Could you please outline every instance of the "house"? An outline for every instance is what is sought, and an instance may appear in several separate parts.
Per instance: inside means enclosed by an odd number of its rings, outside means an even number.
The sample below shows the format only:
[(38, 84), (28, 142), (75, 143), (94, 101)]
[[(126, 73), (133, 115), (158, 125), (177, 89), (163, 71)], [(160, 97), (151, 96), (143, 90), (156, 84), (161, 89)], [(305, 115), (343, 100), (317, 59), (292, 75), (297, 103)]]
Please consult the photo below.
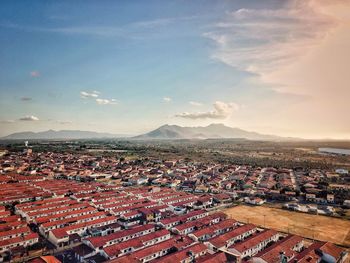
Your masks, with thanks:
[(115, 244), (110, 246), (104, 247), (101, 253), (106, 259), (112, 259), (123, 256), (127, 254), (132, 253), (146, 247), (148, 247), (170, 239), (171, 237), (170, 232), (164, 229), (159, 231), (153, 232), (149, 234), (131, 239), (127, 241)]
[(195, 262), (195, 260), (204, 255), (207, 254), (207, 248), (204, 244), (200, 243), (192, 245), (191, 246), (187, 248), (171, 254), (171, 255), (166, 256), (157, 261), (157, 263), (173, 263), (173, 262), (190, 263)]
[(344, 200), (343, 205), (344, 206), (348, 208), (350, 208), (350, 200)]
[(18, 228), (12, 229), (5, 231), (0, 232), (0, 241), (1, 241), (13, 238), (19, 237), (30, 234), (31, 232), (31, 231), (28, 226), (23, 226)]
[(305, 196), (306, 201), (311, 202), (315, 202), (316, 200), (316, 194), (311, 193), (307, 193)]
[(129, 179), (129, 183), (131, 183), (133, 185), (139, 185), (146, 184), (148, 182), (148, 178), (146, 177), (140, 177), (137, 176), (133, 177)]
[(207, 254), (197, 259), (196, 262), (205, 263), (222, 263), (235, 262), (236, 260), (237, 259), (233, 256), (227, 253), (221, 252), (217, 252), (219, 253), (211, 254)]
[(174, 165), (178, 162), (175, 160), (168, 160), (170, 161), (165, 161), (164, 164), (166, 167), (170, 168), (174, 166), (176, 166)]
[(85, 244), (81, 244), (77, 246), (74, 246), (72, 249), (72, 250), (74, 253), (74, 257), (77, 263), (78, 262), (84, 262), (85, 259), (89, 257), (93, 256), (97, 253), (94, 250)]
[(163, 219), (158, 222), (158, 225), (162, 227), (163, 228), (169, 229), (173, 228), (173, 227), (186, 222), (188, 221), (195, 220), (208, 216), (209, 213), (207, 211), (203, 210), (196, 210), (180, 216), (174, 216), (169, 218)]
[(129, 255), (114, 259), (109, 263), (126, 262), (140, 262), (144, 263), (148, 262), (153, 261), (172, 252), (180, 251), (190, 246), (193, 242), (192, 240), (183, 236), (178, 236), (149, 247), (139, 250)]
[(269, 263), (280, 262), (280, 259), (282, 253), (284, 257), (286, 257), (288, 262), (290, 261), (303, 249), (304, 245), (303, 240), (301, 237), (294, 235), (288, 235), (288, 236), (284, 238), (278, 242), (267, 248), (255, 255), (251, 261), (254, 262)]
[(118, 223), (114, 223), (110, 224), (94, 227), (88, 229), (88, 234), (90, 234), (92, 236), (104, 236), (117, 232), (121, 230), (121, 225)]
[(175, 240), (172, 239), (165, 241), (153, 246), (149, 247), (143, 249), (126, 256), (115, 259), (110, 262), (111, 263), (124, 262), (140, 262), (145, 263), (163, 256), (174, 250), (173, 244)]
[(231, 219), (227, 219), (225, 220), (220, 222), (216, 224), (214, 224), (208, 227), (203, 228), (193, 232), (188, 235), (191, 238), (195, 241), (206, 241), (209, 239), (214, 237), (225, 233), (232, 230), (236, 227), (238, 223), (235, 220)]
[(261, 205), (266, 202), (265, 201), (265, 200), (262, 199), (258, 197), (251, 198), (247, 197), (245, 198), (244, 199), (244, 200), (246, 204), (257, 205)]
[(94, 220), (93, 221), (76, 224), (71, 225), (61, 228), (56, 229), (49, 231), (48, 240), (57, 247), (63, 247), (67, 246), (70, 242), (70, 236), (76, 234), (80, 236), (87, 233), (87, 230), (93, 228), (110, 224), (117, 223), (117, 218), (113, 216), (107, 216), (107, 217)]
[(196, 209), (204, 209), (213, 205), (213, 198), (210, 196), (201, 196), (201, 198), (200, 196), (194, 204), (193, 207)]
[[(0, 254), (1, 254), (12, 249), (20, 246), (25, 247), (38, 243), (39, 239), (39, 235), (36, 233), (29, 233), (31, 234), (24, 235), (19, 236), (2, 240), (0, 242)], [(1, 256), (0, 259), (1, 261)]]
[(182, 216), (174, 216), (172, 217), (163, 219), (158, 222), (158, 225), (162, 227), (163, 228), (167, 229), (171, 229), (171, 228), (184, 222), (185, 222), (186, 218)]
[(321, 262), (322, 258), (323, 259), (329, 258), (327, 259), (329, 260), (324, 262), (334, 262), (341, 263), (346, 262), (345, 260), (347, 259), (348, 253), (347, 251), (331, 243), (327, 242), (325, 242), (317, 241), (304, 250), (293, 258), (293, 262), (298, 263), (305, 263), (303, 262), (316, 263)]
[(137, 226), (130, 229), (123, 230), (106, 236), (98, 237), (91, 237), (83, 240), (83, 244), (84, 243), (93, 249), (97, 251), (99, 251), (103, 249), (103, 248), (117, 243), (122, 242), (138, 237), (149, 234), (150, 233), (155, 232), (155, 225), (147, 224), (148, 225)]
[(220, 249), (223, 248), (227, 248), (231, 246), (233, 244), (238, 241), (244, 240), (246, 238), (250, 236), (257, 231), (257, 229), (255, 225), (251, 224), (247, 224), (236, 228), (224, 234), (215, 237), (208, 240), (208, 241), (204, 242), (210, 250), (216, 252)]
[(228, 249), (231, 253), (242, 259), (256, 255), (259, 252), (266, 248), (270, 243), (275, 242), (279, 239), (280, 234), (276, 231), (271, 229), (269, 229), (254, 235), (240, 243), (232, 245)]
[(49, 219), (54, 221), (52, 221), (44, 222), (40, 224), (39, 229), (39, 231), (42, 235), (47, 237), (49, 231), (69, 225), (74, 224), (92, 221), (98, 219), (106, 217), (106, 214), (103, 212), (97, 212), (97, 209), (96, 212), (92, 213), (88, 213), (83, 215), (75, 214), (78, 216), (69, 216), (63, 219), (60, 219), (56, 218), (58, 220), (53, 220), (54, 218)]
[(334, 195), (335, 194), (327, 194), (327, 197), (326, 198), (328, 203), (334, 204), (333, 203), (335, 202)]
[(203, 218), (209, 215), (209, 213), (207, 211), (203, 210), (198, 210), (196, 211), (192, 211), (185, 215), (186, 221), (196, 220), (202, 218)]
[(60, 263), (62, 262), (55, 257), (55, 256), (48, 255), (46, 256), (42, 256), (32, 259), (27, 262), (31, 263)]
[(190, 221), (186, 223), (182, 224), (179, 225), (172, 228), (171, 231), (176, 234), (183, 235), (187, 235), (192, 232), (198, 229), (203, 227), (204, 225), (203, 223), (198, 220), (199, 221)]
[(201, 184), (201, 185), (196, 186), (194, 192), (197, 193), (207, 193), (209, 189), (207, 186)]
[(213, 196), (213, 200), (218, 203), (223, 204), (231, 203), (232, 201), (232, 200), (231, 196), (227, 194), (222, 193), (220, 194), (216, 194)]
[(132, 226), (137, 225), (140, 223), (142, 215), (143, 214), (139, 212), (134, 210), (135, 211), (132, 211), (122, 214), (118, 220), (118, 224), (119, 223), (126, 228), (128, 228)]
[(186, 180), (188, 181), (183, 181), (180, 185), (179, 187), (181, 191), (182, 190), (186, 192), (193, 192), (196, 186), (196, 181), (192, 181)]
[(285, 200), (290, 201), (298, 200), (296, 198), (296, 192), (294, 191), (286, 191), (284, 195), (285, 196)]
[(159, 222), (161, 218), (161, 212), (159, 209), (155, 208), (142, 208), (137, 211), (141, 213), (141, 221), (146, 222)]

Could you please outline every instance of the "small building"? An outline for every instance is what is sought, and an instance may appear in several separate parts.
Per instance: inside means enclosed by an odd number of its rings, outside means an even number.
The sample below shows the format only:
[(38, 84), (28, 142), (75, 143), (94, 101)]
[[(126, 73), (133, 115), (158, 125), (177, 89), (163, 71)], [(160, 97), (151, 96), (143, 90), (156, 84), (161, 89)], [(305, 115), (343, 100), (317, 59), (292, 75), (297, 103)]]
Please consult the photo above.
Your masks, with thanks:
[(327, 195), (326, 199), (327, 197), (327, 202), (333, 204), (335, 202), (334, 195), (332, 194), (327, 194)]

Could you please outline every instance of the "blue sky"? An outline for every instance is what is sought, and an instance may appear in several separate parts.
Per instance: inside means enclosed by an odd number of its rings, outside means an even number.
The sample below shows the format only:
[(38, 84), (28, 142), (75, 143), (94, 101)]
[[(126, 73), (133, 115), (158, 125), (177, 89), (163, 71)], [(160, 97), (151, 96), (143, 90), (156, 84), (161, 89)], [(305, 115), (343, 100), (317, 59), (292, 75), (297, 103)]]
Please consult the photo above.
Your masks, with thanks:
[[(49, 129), (75, 129), (137, 134), (167, 123), (191, 126), (196, 126), (219, 122), (245, 129), (291, 136), (320, 137), (347, 137), (350, 128), (339, 123), (336, 133), (333, 128), (319, 132), (318, 119), (314, 124), (307, 122), (315, 117), (299, 120), (300, 112), (295, 108), (304, 107), (304, 111), (316, 100), (304, 89), (296, 90), (289, 88), (290, 79), (272, 75), (277, 69), (291, 62), (285, 57), (300, 57), (298, 51), (290, 50), (286, 37), (292, 34), (303, 47), (312, 41), (319, 41), (319, 35), (306, 35), (299, 25), (303, 18), (296, 1), (163, 1), (3, 1), (0, 11), (0, 135), (26, 130), (39, 131)], [(317, 26), (317, 32), (327, 32), (336, 26), (320, 15), (311, 1), (304, 14), (312, 13), (314, 26), (322, 22), (323, 27)], [(282, 54), (273, 52), (276, 45), (281, 46)], [(270, 26), (259, 29), (261, 22)], [(300, 11), (295, 16), (293, 10)], [(290, 122), (299, 128), (291, 127)]]

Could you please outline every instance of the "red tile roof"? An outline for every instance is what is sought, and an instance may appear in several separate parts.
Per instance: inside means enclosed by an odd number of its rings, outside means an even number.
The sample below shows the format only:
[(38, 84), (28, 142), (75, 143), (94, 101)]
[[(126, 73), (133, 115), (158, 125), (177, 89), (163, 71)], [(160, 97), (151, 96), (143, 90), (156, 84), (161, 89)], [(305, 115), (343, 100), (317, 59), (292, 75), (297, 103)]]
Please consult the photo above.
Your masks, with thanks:
[(218, 236), (208, 240), (208, 241), (216, 247), (219, 248), (226, 245), (227, 242), (232, 239), (254, 229), (256, 229), (256, 226), (252, 224), (248, 224), (239, 227), (222, 235)]
[(199, 257), (199, 255), (203, 255), (206, 254), (208, 249), (207, 248), (203, 243), (200, 243), (192, 245), (191, 246), (187, 248), (172, 254), (164, 257), (156, 261), (158, 263), (166, 263), (181, 262), (186, 259), (188, 259), (190, 258), (190, 254), (196, 257)]
[(110, 235), (99, 237), (93, 237), (86, 239), (96, 248), (103, 246), (104, 246), (109, 242), (117, 240), (120, 240), (127, 236), (134, 235), (140, 233), (144, 231), (151, 230), (153, 229), (154, 232), (155, 228), (155, 225), (147, 224), (149, 225), (137, 226), (136, 227), (129, 229), (125, 230), (110, 234)]
[(270, 229), (269, 229), (254, 235), (242, 242), (232, 246), (234, 249), (242, 253), (247, 250), (258, 245), (260, 243), (272, 237), (278, 233), (277, 231)]
[(294, 251), (293, 252), (293, 247), (304, 240), (300, 237), (295, 235), (290, 235), (285, 238), (257, 254), (255, 257), (259, 257), (266, 261), (267, 262), (274, 262), (278, 263), (280, 260), (280, 252), (284, 252), (285, 254), (288, 258), (292, 258), (295, 255), (299, 253)]

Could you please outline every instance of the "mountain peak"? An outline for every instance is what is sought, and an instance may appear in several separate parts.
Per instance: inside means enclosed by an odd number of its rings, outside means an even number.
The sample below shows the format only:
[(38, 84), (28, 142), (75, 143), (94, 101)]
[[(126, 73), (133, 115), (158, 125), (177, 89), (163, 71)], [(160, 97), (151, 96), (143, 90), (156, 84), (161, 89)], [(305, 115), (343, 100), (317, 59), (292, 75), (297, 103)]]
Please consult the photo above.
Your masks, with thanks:
[(134, 137), (134, 139), (140, 139), (144, 140), (153, 139), (163, 140), (184, 139), (221, 139), (228, 138), (230, 139), (235, 138), (253, 140), (282, 140), (283, 138), (278, 136), (261, 134), (254, 132), (247, 131), (237, 128), (233, 128), (226, 126), (221, 123), (214, 123), (204, 127), (183, 127), (176, 125), (169, 125), (167, 124), (145, 134)]
[(208, 127), (229, 127), (221, 123), (213, 123), (207, 126)]
[(159, 127), (160, 128), (166, 128), (171, 127), (174, 125), (165, 124)]
[(169, 129), (174, 128), (183, 128), (181, 126), (175, 125), (166, 124), (161, 126), (157, 129), (164, 129), (164, 128), (168, 129), (171, 128)]

